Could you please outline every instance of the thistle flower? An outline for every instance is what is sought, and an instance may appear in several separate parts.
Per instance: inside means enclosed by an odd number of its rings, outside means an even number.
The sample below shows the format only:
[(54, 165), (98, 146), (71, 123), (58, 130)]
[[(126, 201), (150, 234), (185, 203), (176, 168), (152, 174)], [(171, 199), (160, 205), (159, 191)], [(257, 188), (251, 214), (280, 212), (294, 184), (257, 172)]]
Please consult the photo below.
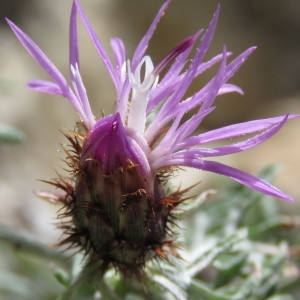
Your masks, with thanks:
[[(240, 152), (254, 147), (265, 141), (278, 131), (288, 119), (296, 117), (294, 114), (231, 125), (199, 134), (195, 132), (205, 117), (214, 110), (214, 100), (219, 95), (232, 92), (242, 93), (241, 88), (227, 82), (256, 48), (250, 48), (230, 62), (226, 61), (230, 55), (224, 46), (222, 53), (207, 61), (204, 58), (212, 40), (219, 13), (219, 6), (206, 31), (200, 30), (183, 41), (166, 55), (157, 65), (146, 54), (149, 41), (170, 0), (163, 4), (147, 32), (138, 45), (131, 60), (126, 58), (125, 48), (122, 39), (116, 38), (111, 40), (114, 63), (110, 60), (77, 0), (74, 0), (71, 12), (69, 38), (70, 54), (69, 63), (71, 84), (65, 78), (34, 42), (12, 22), (8, 22), (17, 37), (25, 48), (54, 81), (36, 80), (30, 82), (28, 86), (37, 91), (66, 97), (79, 115), (81, 124), (76, 131), (66, 135), (73, 149), (66, 150), (68, 166), (70, 166), (73, 180), (59, 178), (51, 183), (63, 190), (64, 194), (59, 196), (49, 194), (45, 196), (64, 202), (66, 211), (64, 215), (71, 217), (71, 222), (61, 225), (68, 237), (63, 241), (83, 248), (88, 254), (90, 263), (100, 262), (100, 269), (103, 273), (112, 264), (123, 273), (140, 274), (147, 258), (158, 256), (167, 258), (168, 253), (175, 254), (169, 224), (174, 221), (172, 213), (178, 204), (182, 202), (185, 191), (170, 192), (167, 185), (174, 169), (183, 166), (193, 167), (229, 177), (252, 189), (281, 199), (290, 200), (293, 199), (263, 180), (229, 166), (210, 160), (210, 158)], [(93, 116), (80, 71), (77, 30), (77, 19), (79, 15), (113, 82), (116, 90), (116, 113), (95, 120)], [(219, 64), (216, 74), (204, 87), (191, 96), (186, 96), (187, 91), (194, 79), (215, 64)], [(243, 140), (223, 146), (211, 148), (205, 146), (211, 142), (220, 141), (252, 134)], [(189, 58), (191, 51), (195, 46), (196, 50), (193, 59)], [(194, 112), (188, 119), (184, 118), (187, 112)]]

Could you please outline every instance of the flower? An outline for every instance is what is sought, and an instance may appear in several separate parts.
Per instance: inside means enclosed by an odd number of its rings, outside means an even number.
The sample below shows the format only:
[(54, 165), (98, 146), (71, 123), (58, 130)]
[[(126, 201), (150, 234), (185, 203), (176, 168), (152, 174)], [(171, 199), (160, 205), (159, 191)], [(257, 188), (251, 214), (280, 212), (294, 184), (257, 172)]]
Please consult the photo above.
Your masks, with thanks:
[[(49, 75), (53, 81), (35, 80), (28, 83), (31, 88), (40, 92), (63, 96), (71, 103), (79, 115), (81, 123), (77, 131), (67, 136), (72, 148), (66, 151), (68, 164), (71, 168), (74, 181), (60, 178), (51, 183), (64, 190), (65, 194), (56, 198), (66, 205), (66, 215), (72, 217), (71, 224), (61, 224), (68, 236), (65, 241), (80, 246), (90, 253), (90, 262), (101, 261), (100, 270), (104, 271), (112, 264), (123, 272), (139, 274), (147, 258), (157, 254), (165, 259), (173, 243), (169, 235), (169, 222), (172, 222), (172, 211), (181, 202), (184, 191), (170, 192), (166, 183), (170, 179), (173, 170), (181, 166), (187, 166), (227, 176), (254, 190), (282, 199), (289, 200), (293, 199), (265, 181), (242, 171), (208, 158), (241, 152), (259, 145), (277, 132), (287, 120), (298, 116), (288, 115), (231, 125), (199, 134), (195, 132), (205, 117), (214, 110), (214, 100), (219, 95), (231, 92), (243, 93), (241, 88), (227, 82), (256, 48), (250, 48), (228, 63), (227, 59), (231, 55), (224, 46), (222, 53), (207, 61), (203, 60), (211, 43), (217, 22), (219, 11), (218, 7), (210, 24), (206, 31), (200, 30), (176, 46), (159, 64), (154, 64), (146, 53), (149, 41), (170, 0), (163, 4), (147, 32), (138, 45), (131, 60), (126, 59), (125, 48), (122, 39), (116, 38), (111, 40), (114, 63), (110, 60), (77, 0), (74, 0), (71, 13), (69, 37), (70, 55), (69, 61), (71, 85), (41, 50), (25, 33), (9, 20), (9, 24), (16, 36), (27, 50)], [(117, 102), (115, 113), (96, 120), (93, 116), (80, 71), (77, 30), (77, 15), (79, 15), (115, 86)], [(219, 67), (215, 75), (202, 89), (190, 96), (186, 96), (188, 89), (195, 78), (217, 63)], [(204, 146), (211, 142), (226, 140), (247, 135), (244, 140), (223, 146), (211, 148)], [(189, 56), (195, 45), (197, 51), (191, 61)], [(190, 118), (184, 118), (187, 112), (194, 112)]]

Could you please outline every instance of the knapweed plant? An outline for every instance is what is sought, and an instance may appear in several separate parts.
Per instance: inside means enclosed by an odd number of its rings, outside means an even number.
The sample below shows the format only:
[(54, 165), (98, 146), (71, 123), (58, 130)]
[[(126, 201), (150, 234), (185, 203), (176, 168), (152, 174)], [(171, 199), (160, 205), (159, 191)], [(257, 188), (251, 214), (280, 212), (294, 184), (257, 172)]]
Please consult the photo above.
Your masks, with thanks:
[[(257, 146), (279, 131), (286, 121), (297, 116), (288, 115), (230, 125), (206, 132), (196, 133), (205, 117), (215, 110), (214, 102), (217, 96), (231, 92), (243, 93), (239, 87), (228, 82), (255, 49), (254, 46), (233, 59), (228, 60), (231, 55), (224, 46), (220, 54), (208, 60), (204, 59), (213, 38), (219, 12), (218, 7), (206, 31), (202, 29), (180, 43), (158, 62), (153, 62), (147, 52), (148, 44), (160, 19), (171, 1), (164, 3), (131, 58), (127, 58), (123, 41), (117, 37), (111, 40), (112, 61), (107, 54), (78, 1), (74, 0), (71, 13), (69, 35), (69, 59), (70, 81), (59, 71), (39, 47), (19, 28), (8, 19), (8, 23), (21, 43), (53, 80), (34, 80), (29, 83), (30, 89), (65, 97), (78, 113), (79, 121), (74, 130), (65, 133), (70, 146), (64, 149), (70, 173), (69, 178), (60, 177), (50, 182), (61, 192), (40, 194), (62, 203), (64, 211), (59, 215), (65, 218), (58, 226), (64, 230), (65, 239), (60, 243), (78, 247), (86, 258), (86, 269), (95, 268), (99, 278), (112, 269), (127, 278), (136, 278), (142, 281), (147, 271), (146, 263), (158, 257), (168, 261), (172, 256), (179, 258), (177, 240), (173, 232), (176, 221), (176, 209), (189, 198), (186, 191), (171, 185), (173, 173), (182, 166), (191, 167), (229, 177), (247, 187), (267, 195), (290, 201), (294, 200), (264, 180), (213, 160), (213, 157), (223, 156), (247, 150)], [(115, 113), (97, 119), (93, 115), (80, 70), (77, 28), (78, 15), (81, 20), (111, 78), (116, 91), (115, 98), (110, 100), (116, 103)], [(218, 66), (215, 75), (198, 91), (188, 97), (188, 89), (196, 78), (214, 65)], [(230, 141), (222, 146), (209, 147), (210, 142)], [(244, 140), (232, 143), (232, 138), (243, 136)]]

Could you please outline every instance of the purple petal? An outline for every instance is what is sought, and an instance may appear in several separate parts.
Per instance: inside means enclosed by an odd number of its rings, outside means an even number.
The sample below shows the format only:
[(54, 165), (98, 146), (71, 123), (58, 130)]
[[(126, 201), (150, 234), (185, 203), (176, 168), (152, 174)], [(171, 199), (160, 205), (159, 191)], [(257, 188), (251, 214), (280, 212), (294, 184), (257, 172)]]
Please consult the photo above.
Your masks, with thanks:
[(112, 39), (111, 40), (111, 46), (113, 50), (114, 59), (115, 61), (116, 69), (115, 69), (119, 77), (119, 85), (117, 89), (117, 110), (120, 114), (122, 120), (125, 121), (126, 117), (127, 107), (128, 101), (128, 97), (130, 90), (130, 85), (128, 80), (126, 76), (127, 76), (126, 71), (126, 52), (124, 44), (122, 40), (118, 38), (114, 38)]
[(219, 147), (212, 149), (215, 153), (209, 156), (215, 156), (226, 155), (235, 153), (247, 150), (255, 147), (261, 144), (267, 140), (280, 130), (287, 120), (289, 116), (286, 116), (281, 122), (274, 126), (266, 130), (262, 133), (255, 136), (246, 140), (230, 145)]
[(247, 59), (256, 49), (258, 47), (251, 47), (245, 51), (236, 58), (229, 64), (228, 64), (225, 76), (225, 82), (229, 80)]
[(269, 183), (263, 180), (252, 175), (242, 171), (223, 164), (218, 162), (210, 161), (206, 161), (193, 158), (185, 158), (177, 159), (176, 158), (168, 160), (168, 165), (175, 165), (192, 167), (211, 172), (228, 177), (252, 189), (271, 196), (285, 200), (292, 201), (296, 201)]
[(176, 157), (180, 157), (189, 156), (193, 155), (196, 158), (222, 156), (240, 152), (253, 148), (259, 145), (264, 142), (271, 137), (281, 129), (284, 124), (287, 120), (287, 116), (281, 122), (265, 131), (246, 140), (236, 143), (229, 145), (213, 148), (212, 149), (208, 148), (199, 148), (201, 147), (187, 149), (187, 147), (196, 146), (196, 145), (184, 142), (177, 147), (183, 149), (183, 150), (176, 152)]
[(195, 130), (198, 126), (198, 120), (203, 118), (204, 116), (209, 114), (213, 109), (213, 107), (205, 111), (200, 111), (196, 114), (191, 117), (182, 124), (180, 125), (183, 115), (184, 117), (185, 112), (183, 111), (178, 115), (168, 131), (157, 146), (153, 149), (152, 154), (152, 158), (157, 157), (161, 157), (168, 154), (176, 151), (181, 145), (183, 140)]
[[(201, 63), (198, 67), (196, 74), (196, 76), (200, 75), (205, 72), (205, 71), (209, 69), (217, 63), (221, 61), (223, 59), (224, 53), (220, 53), (222, 54), (217, 55), (208, 61), (206, 62)], [(231, 52), (227, 52), (226, 55), (228, 57), (232, 55), (232, 53)]]
[(69, 92), (69, 87), (67, 82), (63, 75), (60, 72), (48, 58), (34, 42), (19, 28), (13, 23), (9, 20), (7, 20), (8, 23), (11, 28), (21, 43), (29, 53), (42, 67), (49, 75), (60, 87), (64, 93), (66, 96)]
[(92, 113), (85, 87), (82, 81), (82, 80), (78, 67), (77, 63), (73, 68), (72, 64), (70, 67), (72, 75), (72, 83), (78, 100), (80, 101), (82, 109), (83, 109), (86, 120), (87, 119), (89, 127), (92, 127), (95, 123), (94, 117)]
[(153, 72), (156, 75), (158, 75), (178, 57), (181, 53), (186, 53), (188, 49), (189, 51), (194, 44), (195, 40), (194, 36), (187, 38), (178, 45), (173, 49), (161, 60), (159, 64), (157, 64)]
[[(199, 46), (198, 46), (196, 54), (191, 63), (184, 77), (173, 94), (164, 106), (166, 111), (170, 111), (170, 109), (179, 103), (182, 99), (195, 77), (198, 67), (206, 53), (212, 41), (213, 35), (217, 24), (219, 12), (219, 4), (218, 7), (211, 22), (210, 23), (208, 28)], [(223, 61), (226, 60), (226, 56), (223, 55)]]
[(63, 96), (63, 92), (59, 86), (58, 85), (58, 84), (44, 80), (33, 80), (29, 82), (28, 83), (28, 87), (29, 87), (34, 90), (37, 91), (44, 93), (59, 95)]
[(271, 196), (285, 200), (291, 201), (295, 201), (294, 199), (285, 194), (281, 191), (272, 185), (265, 181), (252, 175), (242, 171), (220, 163), (219, 162), (207, 161), (194, 161), (193, 165), (201, 165), (201, 169), (229, 177), (242, 184), (250, 188)]
[(69, 56), (70, 76), (73, 86), (77, 96), (77, 98), (80, 102), (90, 127), (94, 125), (95, 121), (92, 113), (88, 97), (87, 96), (86, 90), (82, 81), (80, 73), (79, 56), (78, 44), (77, 27), (77, 8), (74, 2), (73, 2), (70, 19), (69, 32)]
[[(183, 78), (185, 74), (178, 75), (181, 70), (186, 63), (185, 60), (191, 49), (187, 49), (188, 53), (181, 53), (184, 55), (183, 62), (181, 56), (178, 57), (179, 64), (177, 64), (177, 59), (170, 69), (165, 75), (162, 79), (157, 87), (153, 92), (147, 108), (147, 113), (150, 113), (154, 106), (158, 104), (174, 91), (178, 84)], [(197, 76), (201, 74), (223, 59), (223, 54), (219, 54), (210, 60), (206, 62), (204, 62), (199, 65), (195, 76)], [(231, 92), (237, 92), (243, 95), (243, 92), (241, 88), (235, 85), (229, 84), (224, 83), (220, 89), (218, 95)], [(227, 51), (227, 57), (231, 55), (231, 53)]]
[(148, 47), (149, 41), (151, 38), (154, 32), (159, 21), (164, 14), (164, 12), (167, 7), (171, 1), (172, 0), (168, 0), (162, 5), (153, 21), (148, 30), (138, 45), (133, 56), (131, 67), (132, 65), (132, 69), (134, 72), (137, 66), (140, 62), (146, 51)]
[[(48, 58), (43, 52), (24, 32), (9, 20), (7, 20), (9, 25), (19, 40), (24, 47), (29, 53), (41, 66), (46, 72), (57, 84), (60, 90), (59, 94), (68, 99), (73, 106), (86, 124), (88, 122), (82, 109), (80, 102), (75, 96), (64, 77), (60, 72)], [(53, 93), (55, 91), (50, 89), (50, 93)]]
[(285, 118), (290, 119), (300, 117), (297, 115), (290, 114), (286, 116), (281, 116), (272, 118), (257, 120), (246, 122), (231, 125), (220, 128), (203, 133), (197, 136), (192, 137), (187, 140), (189, 145), (203, 144), (222, 140), (230, 138), (238, 137), (244, 135), (253, 133), (265, 130), (284, 121)]
[[(201, 105), (200, 109), (205, 111), (209, 109), (217, 95), (219, 90), (223, 83), (224, 79), (223, 80), (226, 67), (227, 54), (224, 46), (223, 59), (220, 66), (218, 71), (214, 78), (201, 90), (192, 97), (187, 100), (178, 103), (176, 98), (178, 94), (173, 97), (173, 95), (169, 98), (159, 111), (151, 125), (147, 129), (145, 133), (145, 137), (150, 144), (153, 138), (154, 139), (163, 126), (165, 126), (170, 120), (174, 118), (182, 111), (188, 112), (189, 111), (197, 106)], [(198, 126), (202, 120), (202, 119), (198, 119)], [(178, 89), (179, 89), (183, 86), (180, 85)], [(172, 102), (175, 100), (175, 103)]]
[(100, 56), (105, 66), (108, 71), (117, 91), (120, 85), (119, 82), (119, 78), (116, 73), (114, 68), (107, 54), (102, 45), (90, 23), (77, 0), (74, 0), (74, 5), (76, 5), (76, 7), (83, 23), (86, 29)]
[(202, 28), (194, 35), (192, 40), (193, 42), (187, 49), (178, 55), (174, 62), (166, 73), (160, 81), (159, 85), (152, 91), (150, 99), (147, 108), (147, 113), (150, 113), (154, 107), (162, 101), (175, 90), (178, 84), (184, 76), (184, 74), (180, 75), (179, 74), (187, 64), (187, 58), (191, 51), (196, 41), (199, 37), (203, 30)]
[[(74, 2), (73, 2), (70, 19), (69, 32), (69, 65), (75, 67), (77, 64), (79, 69), (80, 68), (79, 61), (78, 40), (77, 27), (77, 8)], [(73, 80), (73, 72), (70, 72), (70, 75)]]
[(123, 66), (126, 61), (126, 54), (125, 47), (123, 41), (119, 38), (115, 38), (111, 39), (111, 46), (113, 50), (114, 57), (116, 66), (116, 71), (117, 69), (120, 73)]

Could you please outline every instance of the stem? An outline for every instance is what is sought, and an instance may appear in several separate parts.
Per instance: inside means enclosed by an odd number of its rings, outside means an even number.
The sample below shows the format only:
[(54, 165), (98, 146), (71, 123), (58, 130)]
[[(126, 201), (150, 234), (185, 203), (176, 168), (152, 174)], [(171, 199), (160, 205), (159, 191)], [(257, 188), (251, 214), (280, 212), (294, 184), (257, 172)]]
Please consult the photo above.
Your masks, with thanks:
[(68, 300), (75, 299), (72, 297), (77, 294), (80, 288), (85, 285), (90, 285), (95, 288), (95, 292), (99, 291), (101, 295), (101, 299), (120, 300), (122, 299), (108, 286), (100, 273), (100, 269), (101, 263), (88, 264), (84, 267), (73, 283), (58, 300)]
[(45, 245), (34, 239), (19, 233), (14, 230), (4, 226), (0, 226), (0, 240), (7, 242), (13, 245), (16, 250), (22, 251), (26, 251), (33, 255), (37, 255), (45, 258), (54, 260), (70, 268), (70, 264), (67, 259), (67, 256), (63, 254), (58, 250), (49, 247), (49, 246)]
[(97, 288), (100, 292), (103, 298), (103, 299), (120, 300), (122, 299), (120, 298), (111, 290), (103, 279), (104, 278), (100, 278), (97, 282), (96, 286)]

